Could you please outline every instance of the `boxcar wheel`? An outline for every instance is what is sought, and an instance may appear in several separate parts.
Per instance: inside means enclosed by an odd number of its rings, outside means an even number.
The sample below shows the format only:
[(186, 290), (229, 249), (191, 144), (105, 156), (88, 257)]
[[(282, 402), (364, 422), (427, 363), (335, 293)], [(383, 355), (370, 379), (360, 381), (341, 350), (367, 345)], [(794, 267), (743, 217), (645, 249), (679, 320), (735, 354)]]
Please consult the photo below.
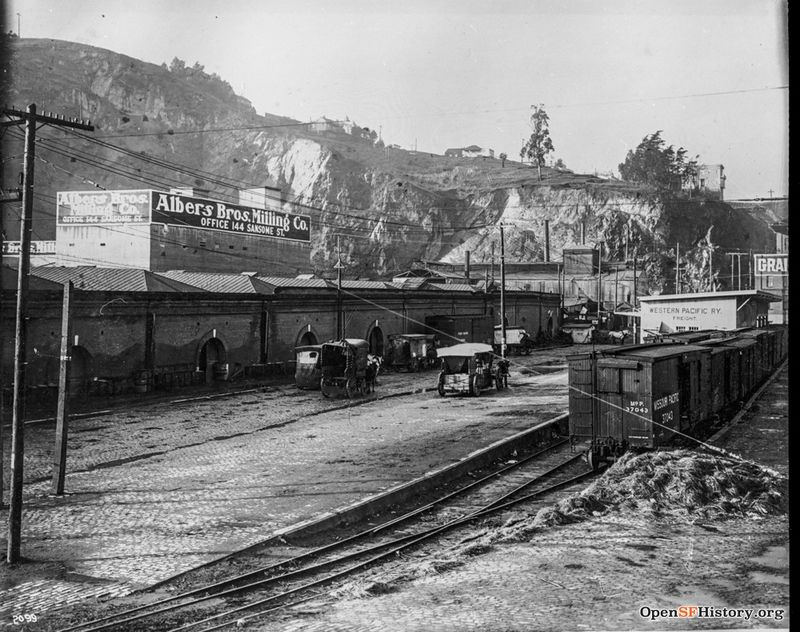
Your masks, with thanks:
[(587, 452), (587, 461), (590, 468), (594, 471), (598, 470), (599, 462), (599, 454), (593, 449), (589, 449)]

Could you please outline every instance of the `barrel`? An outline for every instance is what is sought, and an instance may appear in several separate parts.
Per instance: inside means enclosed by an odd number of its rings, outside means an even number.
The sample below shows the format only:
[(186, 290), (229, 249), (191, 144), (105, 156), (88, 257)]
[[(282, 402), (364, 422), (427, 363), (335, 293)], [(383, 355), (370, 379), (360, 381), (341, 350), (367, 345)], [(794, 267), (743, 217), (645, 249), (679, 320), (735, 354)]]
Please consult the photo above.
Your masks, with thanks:
[(145, 370), (137, 372), (135, 376), (134, 381), (134, 391), (138, 393), (144, 393), (148, 392), (149, 388), (150, 380), (150, 372)]
[(223, 381), (227, 380), (229, 372), (229, 364), (225, 363), (215, 363), (213, 366), (213, 374), (214, 380), (219, 381)]

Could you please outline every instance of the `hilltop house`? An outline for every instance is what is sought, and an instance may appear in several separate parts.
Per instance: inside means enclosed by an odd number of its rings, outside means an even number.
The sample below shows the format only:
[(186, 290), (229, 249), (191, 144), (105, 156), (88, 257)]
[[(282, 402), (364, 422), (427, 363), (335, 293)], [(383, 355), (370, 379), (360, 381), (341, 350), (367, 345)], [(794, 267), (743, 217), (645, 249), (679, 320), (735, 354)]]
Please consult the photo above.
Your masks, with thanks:
[(724, 200), (724, 192), (726, 177), (724, 174), (724, 166), (720, 164), (707, 165), (703, 164), (697, 166), (697, 171), (696, 176), (683, 184), (683, 189), (698, 191), (704, 195), (708, 199)]
[(475, 145), (469, 145), (471, 146), (460, 148), (451, 148), (446, 150), (445, 155), (447, 157), (489, 157), (494, 158), (494, 149), (485, 149)]

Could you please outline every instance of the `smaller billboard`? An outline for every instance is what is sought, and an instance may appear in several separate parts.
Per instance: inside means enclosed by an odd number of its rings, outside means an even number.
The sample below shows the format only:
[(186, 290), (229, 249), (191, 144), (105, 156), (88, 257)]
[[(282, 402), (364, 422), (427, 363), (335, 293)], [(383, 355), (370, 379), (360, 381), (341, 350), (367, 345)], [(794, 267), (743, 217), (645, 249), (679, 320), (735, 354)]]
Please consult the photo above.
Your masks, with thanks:
[(755, 276), (788, 276), (788, 254), (754, 254), (755, 272)]
[[(30, 254), (55, 254), (56, 250), (56, 241), (50, 241), (32, 240), (30, 247)], [(2, 255), (17, 256), (20, 254), (21, 241), (2, 241)]]
[(150, 222), (150, 190), (122, 190), (118, 191), (81, 191), (57, 192), (57, 206), (56, 223), (61, 226), (72, 225), (106, 225), (135, 223), (141, 224)]

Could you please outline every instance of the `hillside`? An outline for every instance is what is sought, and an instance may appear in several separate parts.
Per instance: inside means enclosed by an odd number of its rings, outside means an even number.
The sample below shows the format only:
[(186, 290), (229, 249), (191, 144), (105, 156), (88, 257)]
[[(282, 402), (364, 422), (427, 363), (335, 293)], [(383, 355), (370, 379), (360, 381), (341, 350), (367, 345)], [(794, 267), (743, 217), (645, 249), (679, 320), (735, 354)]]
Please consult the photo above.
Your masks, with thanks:
[[(630, 252), (642, 257), (651, 272), (669, 274), (669, 252), (677, 239), (697, 249), (689, 255), (701, 261), (705, 251), (697, 247), (713, 224), (712, 241), (721, 248), (763, 250), (771, 238), (767, 226), (728, 206), (691, 202), (667, 203), (644, 187), (546, 168), (540, 182), (535, 169), (519, 163), (488, 158), (452, 158), (384, 146), (373, 131), (348, 121), (319, 129), (289, 118), (259, 113), (221, 78), (208, 75), (199, 65), (167, 67), (150, 64), (106, 50), (59, 40), (7, 39), (9, 50), (3, 75), (6, 103), (22, 108), (33, 102), (40, 109), (92, 120), (96, 132), (78, 134), (47, 127), (38, 132), (34, 239), (54, 238), (55, 191), (100, 187), (111, 189), (189, 187), (208, 189), (213, 197), (234, 201), (236, 188), (270, 185), (281, 187), (289, 209), (313, 216), (312, 264), (315, 272), (330, 273), (334, 261), (336, 238), (340, 237), (349, 275), (380, 276), (402, 271), (417, 259), (461, 261), (468, 249), (474, 261), (488, 260), (499, 239), (498, 222), (507, 225), (507, 260), (541, 260), (544, 220), (550, 220), (552, 259), (559, 259), (562, 246), (580, 241), (580, 223), (586, 223), (587, 244), (603, 241), (611, 258), (622, 258), (626, 233), (630, 235)], [(16, 182), (21, 163), (21, 132), (15, 128), (3, 137), (3, 156), (17, 157), (3, 162), (3, 183)], [(6, 218), (6, 233), (13, 239), (16, 231), (12, 218)], [(750, 222), (746, 235), (735, 230), (744, 221)]]

